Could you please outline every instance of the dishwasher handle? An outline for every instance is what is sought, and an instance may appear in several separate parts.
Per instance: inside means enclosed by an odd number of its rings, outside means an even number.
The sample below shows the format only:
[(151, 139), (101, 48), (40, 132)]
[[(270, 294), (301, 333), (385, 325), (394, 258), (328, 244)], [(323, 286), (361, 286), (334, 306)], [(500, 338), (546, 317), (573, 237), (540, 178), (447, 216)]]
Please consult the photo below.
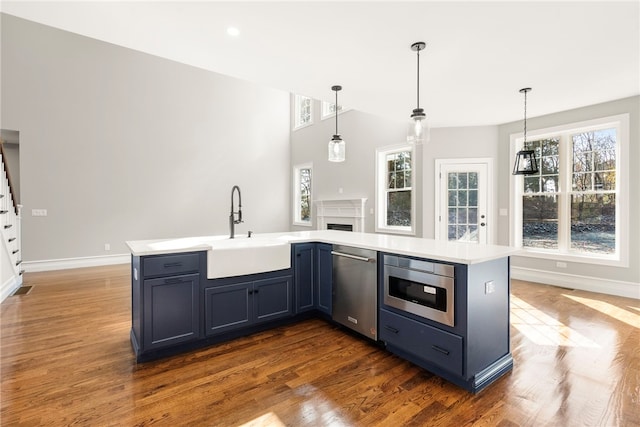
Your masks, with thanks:
[(356, 255), (341, 252), (335, 251), (331, 251), (331, 254), (334, 255), (348, 258), (365, 262), (375, 262), (375, 259), (373, 258), (364, 257)]

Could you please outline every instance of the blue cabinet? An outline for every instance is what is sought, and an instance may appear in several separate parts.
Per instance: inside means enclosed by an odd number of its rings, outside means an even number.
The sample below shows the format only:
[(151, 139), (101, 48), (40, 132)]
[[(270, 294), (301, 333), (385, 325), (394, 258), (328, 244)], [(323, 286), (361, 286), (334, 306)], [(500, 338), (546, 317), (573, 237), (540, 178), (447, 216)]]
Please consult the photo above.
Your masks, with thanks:
[(205, 329), (207, 337), (225, 332), (247, 328), (254, 325), (291, 316), (292, 312), (292, 281), (290, 275), (274, 277), (260, 278), (259, 274), (251, 280), (242, 277), (237, 278), (235, 282), (226, 280), (218, 281), (211, 281), (204, 290)]
[(332, 245), (320, 243), (302, 243), (293, 245), (292, 250), (292, 263), (294, 270), (295, 306), (296, 313), (300, 313), (313, 310), (318, 310), (331, 316), (332, 310)]
[(158, 350), (201, 339), (200, 278), (200, 267), (204, 260), (204, 253), (185, 253), (180, 254), (132, 257), (132, 320), (131, 341), (137, 356), (146, 352)]
[(199, 338), (200, 334), (199, 286), (199, 274), (190, 274), (145, 280), (144, 285), (145, 304), (143, 310), (144, 325), (143, 334), (143, 349), (148, 350), (155, 349), (190, 341)]
[(305, 243), (303, 244), (294, 244), (292, 250), (294, 271), (295, 293), (295, 305), (296, 313), (312, 310), (316, 308), (316, 302), (314, 289), (315, 267), (315, 263), (316, 243)]
[(510, 350), (509, 335), (509, 298), (510, 286), (508, 257), (471, 265), (455, 264), (455, 321), (452, 327), (384, 304), (383, 286), (380, 282), (379, 337), (390, 351), (472, 392), (478, 392), (514, 367)]
[(333, 289), (332, 284), (332, 245), (322, 243), (318, 243), (316, 249), (315, 287), (317, 306), (318, 310), (330, 316), (332, 313), (332, 293)]

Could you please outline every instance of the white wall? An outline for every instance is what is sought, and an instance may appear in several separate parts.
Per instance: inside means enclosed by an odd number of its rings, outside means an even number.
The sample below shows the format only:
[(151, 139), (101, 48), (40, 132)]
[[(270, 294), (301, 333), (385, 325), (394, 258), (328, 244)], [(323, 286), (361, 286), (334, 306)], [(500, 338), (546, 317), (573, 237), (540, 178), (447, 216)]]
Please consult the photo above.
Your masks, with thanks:
[[(281, 231), (288, 228), (290, 195), (289, 122), (289, 94), (48, 27), (2, 14), (2, 98), (1, 127), (20, 131), (21, 185), (23, 212), (23, 259), (27, 262), (128, 253), (124, 241), (131, 240), (228, 233), (231, 187), (236, 184), (241, 187), (245, 224), (237, 226), (236, 233)], [(31, 217), (31, 209), (47, 209), (48, 217)], [(104, 243), (111, 243), (111, 252), (104, 251)]]

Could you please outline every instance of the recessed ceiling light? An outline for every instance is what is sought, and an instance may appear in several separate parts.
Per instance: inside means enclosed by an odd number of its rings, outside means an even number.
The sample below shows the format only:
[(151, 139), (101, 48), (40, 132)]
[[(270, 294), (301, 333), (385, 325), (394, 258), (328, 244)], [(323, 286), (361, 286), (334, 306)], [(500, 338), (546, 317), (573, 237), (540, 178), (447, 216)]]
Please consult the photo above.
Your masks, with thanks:
[(239, 29), (235, 27), (232, 26), (227, 28), (227, 34), (235, 37), (239, 35), (240, 33)]

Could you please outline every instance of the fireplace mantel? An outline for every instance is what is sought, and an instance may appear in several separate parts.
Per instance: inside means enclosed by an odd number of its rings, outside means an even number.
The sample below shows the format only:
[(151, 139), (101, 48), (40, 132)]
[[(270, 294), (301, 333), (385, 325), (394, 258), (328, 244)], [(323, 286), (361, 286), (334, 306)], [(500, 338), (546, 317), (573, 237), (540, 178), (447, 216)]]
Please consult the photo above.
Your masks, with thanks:
[(331, 223), (349, 225), (353, 225), (353, 232), (364, 232), (365, 228), (365, 207), (367, 198), (358, 198), (354, 199), (320, 200), (314, 201), (317, 211), (317, 230), (323, 230), (327, 229), (327, 224)]

